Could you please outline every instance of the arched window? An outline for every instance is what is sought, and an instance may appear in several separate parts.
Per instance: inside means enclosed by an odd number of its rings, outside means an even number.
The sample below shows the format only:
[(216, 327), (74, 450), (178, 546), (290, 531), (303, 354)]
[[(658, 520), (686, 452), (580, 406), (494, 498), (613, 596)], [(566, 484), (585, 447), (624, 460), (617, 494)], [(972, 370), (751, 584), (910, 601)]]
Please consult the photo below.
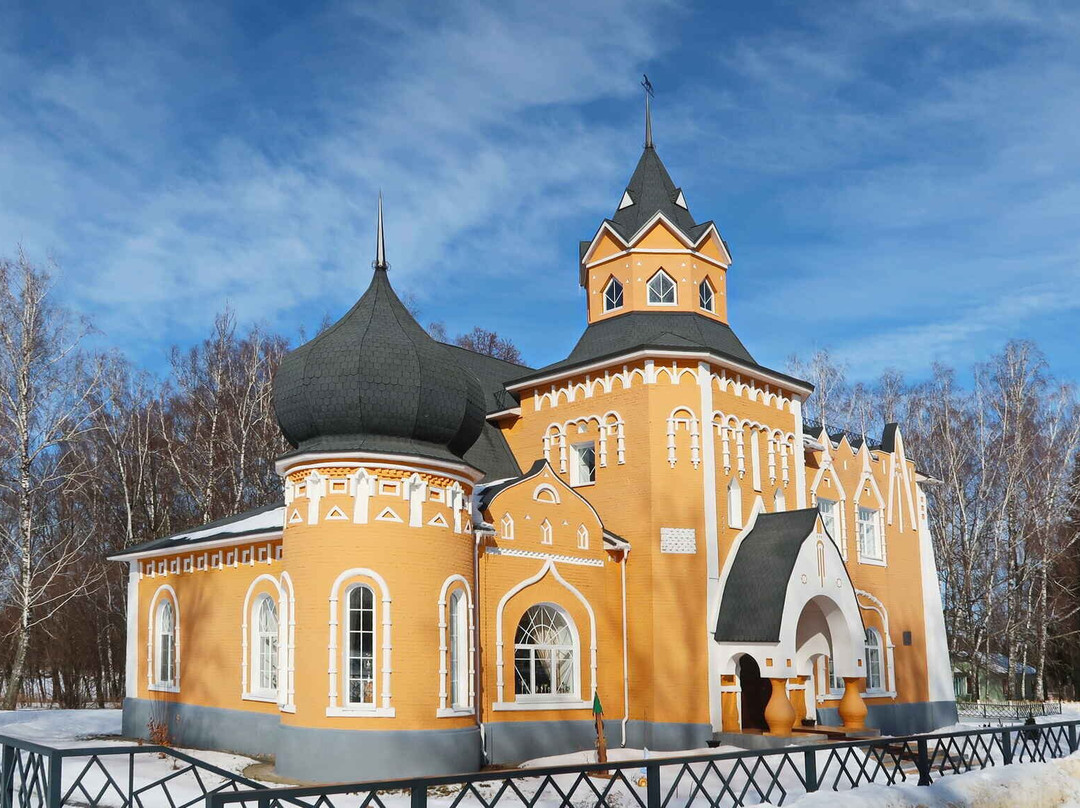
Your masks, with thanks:
[(177, 663), (176, 652), (176, 623), (174, 609), (171, 600), (164, 598), (158, 606), (155, 624), (155, 648), (157, 653), (155, 679), (157, 685), (165, 687), (176, 687), (176, 677)]
[(743, 524), (742, 515), (742, 496), (741, 489), (737, 481), (733, 477), (727, 489), (728, 519), (728, 526), (732, 528), (741, 528)]
[(461, 708), (468, 707), (471, 700), (468, 685), (469, 654), (468, 647), (468, 624), (467, 605), (463, 589), (456, 589), (451, 596), (449, 604), (449, 636), (448, 640), (450, 688), (450, 700), (452, 708)]
[(375, 601), (372, 589), (365, 585), (358, 585), (348, 590), (346, 659), (347, 703), (351, 705), (375, 705)]
[(256, 599), (253, 609), (251, 621), (252, 631), (251, 646), (251, 680), (254, 693), (259, 696), (270, 697), (276, 696), (278, 685), (278, 617), (276, 604), (270, 595), (263, 594)]
[(520, 619), (515, 636), (515, 694), (527, 700), (531, 697), (549, 697), (574, 696), (578, 693), (576, 665), (576, 637), (564, 611), (550, 603), (531, 606)]
[(881, 635), (873, 628), (867, 628), (865, 632), (865, 650), (867, 675), (866, 680), (866, 690), (871, 691), (879, 691), (883, 689), (882, 664), (882, 644)]
[(710, 312), (715, 312), (715, 295), (714, 290), (708, 279), (703, 279), (699, 285), (699, 306), (704, 310)]
[(666, 272), (661, 269), (648, 281), (648, 303), (652, 305), (676, 305), (676, 284)]
[(613, 277), (609, 281), (604, 290), (603, 311), (608, 312), (619, 309), (623, 306), (623, 286), (618, 280)]

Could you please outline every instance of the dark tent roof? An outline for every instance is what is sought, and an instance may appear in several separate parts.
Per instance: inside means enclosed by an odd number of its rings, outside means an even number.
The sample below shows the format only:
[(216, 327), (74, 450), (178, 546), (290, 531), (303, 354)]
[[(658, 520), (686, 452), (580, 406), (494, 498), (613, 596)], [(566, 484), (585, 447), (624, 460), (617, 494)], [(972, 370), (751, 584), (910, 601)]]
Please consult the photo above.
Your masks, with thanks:
[[(715, 319), (692, 312), (630, 312), (604, 319), (589, 325), (568, 357), (515, 380), (515, 383), (639, 350), (665, 350), (706, 352), (754, 368), (761, 368), (729, 326)], [(769, 369), (770, 374), (804, 387), (811, 387), (808, 383)]]
[(726, 583), (714, 635), (717, 642), (778, 642), (787, 586), (803, 541), (813, 532), (818, 513), (816, 508), (759, 514), (752, 529), (739, 546)]
[(626, 192), (633, 204), (618, 209), (609, 221), (624, 239), (629, 239), (659, 211), (691, 240), (695, 241), (709, 224), (697, 225), (688, 209), (676, 203), (681, 191), (674, 183), (654, 147), (646, 146), (626, 188)]

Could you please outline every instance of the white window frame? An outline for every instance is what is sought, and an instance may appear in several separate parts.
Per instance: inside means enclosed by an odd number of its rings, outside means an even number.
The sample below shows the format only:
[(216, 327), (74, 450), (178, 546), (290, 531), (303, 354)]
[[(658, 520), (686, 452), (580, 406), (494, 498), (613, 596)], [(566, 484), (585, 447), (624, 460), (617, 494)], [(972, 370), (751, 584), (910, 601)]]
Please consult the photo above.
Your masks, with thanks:
[(882, 636), (874, 627), (867, 627), (865, 631), (864, 641), (865, 645), (864, 649), (866, 666), (866, 693), (884, 692), (884, 644)]
[[(154, 607), (152, 649), (152, 690), (175, 692), (179, 691), (179, 629), (178, 610), (172, 597), (168, 594), (164, 594)], [(163, 641), (168, 637), (169, 658), (168, 675), (163, 676)], [(163, 619), (167, 608), (171, 624), (166, 634)]]
[[(360, 711), (376, 711), (379, 697), (378, 636), (378, 611), (376, 593), (373, 587), (366, 583), (358, 582), (349, 586), (344, 593), (344, 618), (342, 628), (342, 676), (343, 686), (342, 703), (346, 709)], [(370, 631), (371, 659), (371, 699), (362, 701), (353, 701), (351, 684), (353, 679), (351, 665), (353, 654), (351, 623), (353, 609), (352, 604), (353, 593), (365, 589), (371, 598), (371, 627)], [(361, 654), (359, 658), (363, 660), (363, 648), (361, 644)], [(363, 681), (361, 661), (361, 674), (360, 681)], [(361, 634), (364, 634), (361, 623)]]
[[(582, 487), (594, 485), (596, 480), (597, 457), (595, 440), (571, 444), (570, 482), (572, 487)], [(585, 469), (587, 478), (583, 480), (583, 467), (587, 466), (582, 459), (583, 455), (586, 450), (591, 452), (592, 458), (591, 468)]]
[[(571, 615), (562, 607), (552, 603), (546, 602), (535, 604), (525, 610), (514, 629), (513, 688), (516, 702), (526, 704), (548, 703), (557, 704), (580, 701), (580, 681), (581, 647), (578, 631)], [(536, 689), (536, 674), (537, 652), (547, 652), (553, 656), (559, 653), (571, 653), (571, 689), (567, 692), (537, 693), (519, 693), (517, 666), (519, 651), (531, 650), (530, 659), (530, 689)], [(521, 643), (517, 642), (517, 635), (523, 623), (533, 611), (538, 609), (549, 609), (563, 620), (569, 633), (571, 641), (569, 645), (564, 645)], [(557, 662), (555, 668), (555, 676), (558, 676)]]
[[(249, 659), (250, 665), (249, 676), (251, 695), (270, 700), (277, 700), (280, 680), (279, 657), (280, 616), (277, 604), (272, 596), (265, 592), (256, 597), (249, 617), (250, 623)], [(261, 622), (262, 610), (265, 604), (269, 604), (273, 611), (274, 628), (272, 633), (264, 632)], [(268, 687), (262, 684), (265, 666), (268, 662), (271, 667), (271, 683)], [(264, 642), (269, 642), (269, 655), (263, 655)]]
[[(701, 309), (710, 313), (716, 313), (716, 291), (707, 277), (698, 284), (699, 306)], [(707, 300), (709, 305), (706, 305), (706, 290), (708, 295)]]
[[(884, 541), (881, 529), (880, 520), (880, 510), (856, 505), (856, 526), (859, 562), (885, 566), (886, 561)], [(867, 533), (873, 543), (873, 547), (868, 547)]]
[[(837, 500), (821, 497), (817, 497), (817, 506), (823, 527), (835, 543), (840, 544), (841, 540), (838, 534), (837, 509), (838, 504)], [(829, 507), (822, 507), (826, 505)]]
[(459, 587), (452, 591), (448, 605), (447, 667), (449, 680), (448, 694), (451, 710), (471, 710), (472, 697), (469, 676), (470, 651), (468, 611), (468, 601), (464, 589)]
[(834, 655), (829, 655), (827, 659), (826, 667), (827, 690), (829, 695), (834, 696), (842, 696), (845, 691), (845, 684), (843, 678), (835, 674)]
[[(678, 305), (678, 284), (662, 267), (650, 278), (647, 284), (647, 304), (651, 306), (674, 306)], [(666, 278), (671, 285), (671, 301), (662, 301), (658, 299), (654, 299), (654, 293), (653, 284), (661, 277)], [(655, 297), (660, 298), (659, 293)]]
[[(623, 284), (614, 277), (611, 277), (605, 286), (603, 292), (602, 311), (606, 313), (623, 308), (625, 301)], [(615, 293), (609, 295), (613, 288)]]

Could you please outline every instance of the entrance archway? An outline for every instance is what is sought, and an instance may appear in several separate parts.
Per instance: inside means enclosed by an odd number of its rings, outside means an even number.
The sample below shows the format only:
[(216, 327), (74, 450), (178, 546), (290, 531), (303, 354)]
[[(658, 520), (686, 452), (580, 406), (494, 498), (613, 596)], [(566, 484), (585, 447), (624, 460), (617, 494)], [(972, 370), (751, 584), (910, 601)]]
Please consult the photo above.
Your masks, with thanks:
[(771, 695), (771, 686), (769, 681), (761, 677), (759, 665), (749, 654), (743, 654), (739, 659), (738, 672), (741, 695), (741, 727), (743, 731), (752, 730), (768, 731), (768, 726), (765, 720), (765, 709)]

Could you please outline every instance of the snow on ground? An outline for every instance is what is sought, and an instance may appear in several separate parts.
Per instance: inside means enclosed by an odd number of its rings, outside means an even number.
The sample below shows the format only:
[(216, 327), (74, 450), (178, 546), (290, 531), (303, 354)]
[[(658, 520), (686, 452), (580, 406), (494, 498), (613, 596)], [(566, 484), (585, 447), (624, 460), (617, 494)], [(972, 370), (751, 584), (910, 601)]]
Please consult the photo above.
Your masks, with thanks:
[[(203, 791), (194, 772), (178, 773), (188, 764), (148, 751), (133, 754), (102, 755), (98, 758), (100, 765), (93, 764), (90, 757), (74, 755), (63, 758), (63, 789), (65, 794), (79, 779), (87, 793), (75, 792), (67, 801), (82, 804), (90, 803), (107, 808), (123, 805), (124, 797), (108, 785), (107, 771), (112, 780), (126, 787), (130, 773), (136, 790), (147, 788), (140, 796), (145, 808), (168, 808), (202, 798)], [(0, 711), (0, 734), (57, 748), (76, 749), (87, 747), (130, 748), (137, 743), (118, 737), (121, 730), (121, 710), (34, 710)], [(239, 774), (256, 761), (244, 756), (220, 752), (179, 749), (206, 763), (226, 771)], [(223, 782), (225, 778), (203, 771), (199, 775), (210, 789)], [(162, 786), (149, 786), (171, 776), (167, 783), (168, 795)], [(101, 738), (110, 735), (117, 736), (116, 740)]]
[[(1019, 808), (1080, 808), (1080, 753), (1069, 758), (1042, 764), (1020, 764), (943, 777), (930, 787), (915, 786), (915, 771), (908, 772), (910, 785), (864, 785), (854, 790), (800, 796), (794, 771), (783, 771), (780, 779), (788, 793), (787, 804), (802, 808), (988, 808), (1015, 806)], [(0, 713), (0, 734), (68, 749), (90, 746), (118, 748), (132, 746), (132, 741), (101, 739), (120, 732), (120, 710), (24, 710)], [(136, 790), (170, 777), (167, 796), (160, 784), (139, 794), (142, 805), (153, 808), (199, 802), (202, 792), (193, 773), (180, 773), (184, 765), (150, 752), (100, 757), (112, 780), (126, 786), (131, 765)], [(81, 773), (88, 795), (75, 793), (69, 801), (81, 803), (91, 802), (109, 808), (123, 804), (122, 796), (114, 791), (98, 794), (108, 781), (104, 772), (93, 766), (83, 775), (90, 758), (75, 755), (64, 759), (64, 791), (68, 790)], [(708, 804), (703, 794), (694, 795), (695, 783), (684, 773), (677, 787), (673, 782), (681, 768), (670, 766), (661, 768), (661, 789), (665, 797), (674, 786), (671, 805)], [(241, 774), (254, 761), (241, 755), (192, 750), (188, 753), (220, 769)], [(594, 750), (530, 760), (522, 767), (533, 768), (597, 762)], [(637, 801), (625, 790), (632, 789), (644, 800), (645, 789), (633, 784), (639, 774), (636, 768), (626, 771), (627, 782), (614, 783), (609, 805), (632, 805)], [(737, 751), (733, 746), (672, 752), (648, 752), (651, 759)], [(715, 796), (722, 789), (715, 775), (707, 775), (703, 763), (691, 767), (706, 789)], [(614, 748), (608, 752), (611, 763), (645, 758), (645, 750)], [(595, 794), (583, 783), (577, 783), (572, 799), (574, 805), (595, 805)], [(387, 808), (408, 808), (408, 793), (381, 793), (380, 798)], [(432, 808), (450, 804), (457, 792), (430, 794)], [(536, 808), (558, 805), (558, 795), (550, 788), (536, 803)], [(541, 779), (525, 777), (517, 785), (527, 794), (534, 793)], [(564, 791), (576, 784), (577, 775), (561, 775), (555, 778)], [(1071, 705), (1064, 716), (1049, 717), (1040, 723), (1080, 715), (1080, 705)], [(817, 751), (819, 773), (826, 768), (828, 752)], [(476, 786), (487, 797), (493, 796), (497, 783)], [(201, 774), (209, 787), (223, 782), (219, 777)], [(837, 771), (835, 758), (830, 764), (830, 781)], [(847, 767), (856, 775), (857, 761), (848, 761)], [(780, 756), (767, 757), (773, 767), (779, 764)], [(463, 805), (475, 805), (477, 800), (467, 797)], [(723, 761), (718, 767), (726, 771), (732, 765)], [(595, 780), (596, 787), (603, 790), (605, 781)], [(971, 724), (960, 724), (955, 729), (969, 729)]]
[(1050, 808), (1080, 808), (1080, 753), (1067, 758), (1044, 763), (1026, 763), (943, 777), (930, 786), (902, 785), (893, 786), (869, 785), (847, 792), (822, 792), (804, 797), (791, 804), (797, 808)]
[(0, 711), (0, 734), (10, 735), (26, 740), (51, 744), (68, 744), (82, 738), (94, 736), (119, 735), (121, 731), (121, 721), (122, 711), (118, 709), (50, 710), (33, 710)]

